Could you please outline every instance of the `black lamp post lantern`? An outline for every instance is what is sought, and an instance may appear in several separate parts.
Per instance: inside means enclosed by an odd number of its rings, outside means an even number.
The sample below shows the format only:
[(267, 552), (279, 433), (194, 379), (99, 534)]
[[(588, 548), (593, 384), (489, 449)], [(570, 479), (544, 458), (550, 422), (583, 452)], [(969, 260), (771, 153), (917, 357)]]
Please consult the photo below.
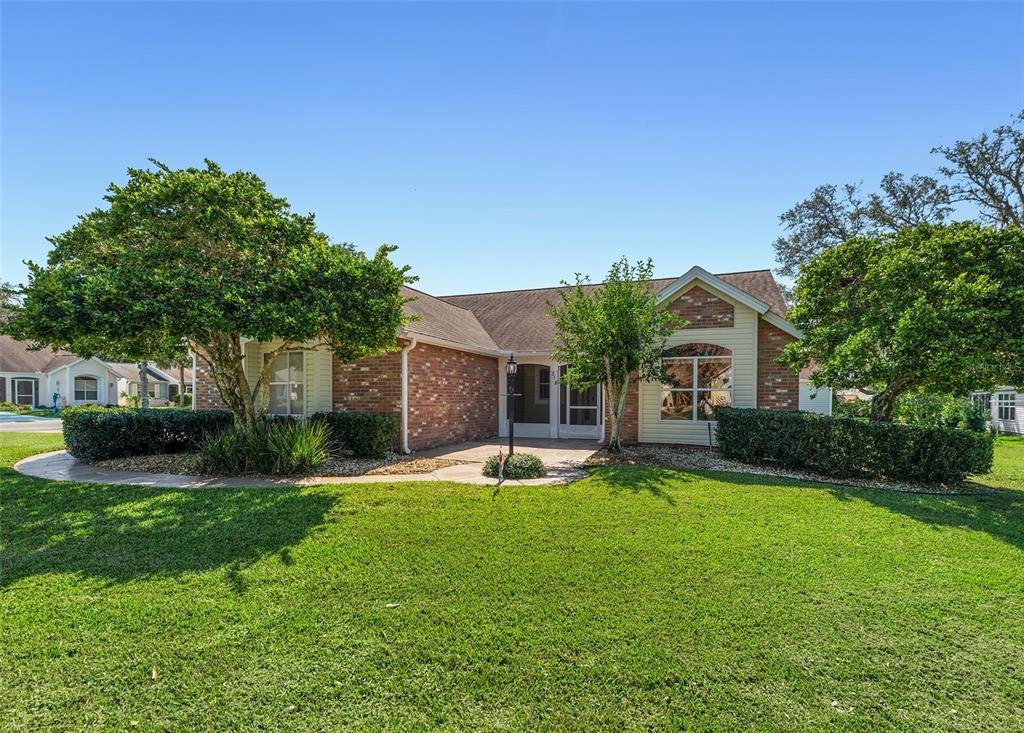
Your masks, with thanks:
[(514, 433), (515, 411), (516, 383), (516, 378), (518, 365), (514, 358), (514, 354), (511, 353), (506, 365), (507, 385), (507, 409), (509, 448), (508, 452), (509, 456), (513, 455), (514, 449)]

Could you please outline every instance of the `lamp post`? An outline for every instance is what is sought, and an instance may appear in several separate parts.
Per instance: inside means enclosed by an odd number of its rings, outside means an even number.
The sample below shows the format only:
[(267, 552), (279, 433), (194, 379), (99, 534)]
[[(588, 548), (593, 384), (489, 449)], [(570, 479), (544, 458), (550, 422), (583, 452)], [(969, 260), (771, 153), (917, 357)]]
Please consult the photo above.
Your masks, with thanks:
[(513, 455), (514, 447), (514, 432), (515, 410), (516, 384), (516, 377), (518, 365), (514, 358), (514, 354), (511, 353), (506, 365), (507, 385), (507, 409), (509, 448), (508, 452), (509, 456)]

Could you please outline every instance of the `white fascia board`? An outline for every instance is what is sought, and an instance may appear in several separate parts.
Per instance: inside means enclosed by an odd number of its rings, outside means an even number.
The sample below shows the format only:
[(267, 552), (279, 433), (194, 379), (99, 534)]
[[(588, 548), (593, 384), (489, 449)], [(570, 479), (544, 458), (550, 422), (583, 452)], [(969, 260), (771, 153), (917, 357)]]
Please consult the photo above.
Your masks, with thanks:
[(769, 312), (771, 308), (768, 304), (719, 278), (699, 266), (695, 266), (660, 291), (656, 302), (662, 302), (694, 281), (700, 281), (716, 289), (761, 314)]
[(773, 312), (769, 311), (761, 315), (764, 320), (770, 324), (791, 335), (799, 339), (803, 339), (804, 335), (802, 331), (784, 318)]

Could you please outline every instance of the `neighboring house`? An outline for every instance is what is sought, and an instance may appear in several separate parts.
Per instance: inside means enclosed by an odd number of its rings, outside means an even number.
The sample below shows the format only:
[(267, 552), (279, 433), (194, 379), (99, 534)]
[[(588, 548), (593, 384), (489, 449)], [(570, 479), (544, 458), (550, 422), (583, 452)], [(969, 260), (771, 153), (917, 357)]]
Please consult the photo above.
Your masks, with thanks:
[(1024, 435), (1024, 392), (1014, 387), (1004, 386), (991, 393), (977, 392), (972, 394), (972, 400), (975, 405), (988, 413), (989, 417), (989, 424), (997, 428), (1000, 433), (1018, 435)]
[(831, 387), (816, 387), (811, 384), (810, 377), (814, 370), (814, 366), (808, 366), (801, 371), (799, 377), (799, 409), (802, 411), (819, 413), (832, 416), (833, 392)]
[[(290, 352), (276, 358), (269, 386), (269, 406), (272, 413), (305, 416), (318, 411), (369, 411), (394, 414), (401, 423), (400, 448), (413, 450), (507, 434), (505, 363), (512, 352), (518, 363), (515, 434), (523, 437), (605, 439), (608, 419), (599, 388), (578, 392), (559, 383), (565, 368), (551, 357), (556, 328), (547, 308), (559, 300), (559, 287), (438, 297), (406, 288), (408, 314), (419, 316), (398, 334), (399, 351), (344, 365), (325, 349)], [(696, 266), (681, 277), (651, 282), (664, 306), (680, 314), (690, 325), (670, 336), (664, 358), (673, 382), (632, 384), (622, 428), (624, 442), (708, 444), (713, 407), (720, 405), (796, 410), (801, 406), (799, 374), (775, 362), (784, 347), (802, 334), (785, 319), (785, 303), (770, 270), (714, 275)], [(223, 409), (205, 363), (197, 359), (195, 407)], [(245, 343), (247, 373), (256, 381), (266, 353), (280, 343)], [(808, 404), (824, 399), (820, 392)]]
[[(0, 334), (0, 402), (7, 401), (32, 407), (52, 407), (54, 394), (59, 395), (61, 405), (101, 404), (105, 405), (128, 404), (122, 394), (138, 393), (138, 365), (104, 361), (96, 357), (84, 359), (69, 352), (48, 349), (32, 350), (28, 344)], [(177, 377), (152, 366), (149, 370), (151, 396), (156, 395), (151, 403), (155, 406), (166, 405), (176, 395), (179, 387)], [(187, 369), (186, 392), (191, 392), (192, 371)]]
[[(150, 364), (147, 370), (150, 405), (156, 407), (177, 404), (180, 387), (176, 369), (163, 369)], [(140, 394), (139, 366), (135, 363), (108, 362), (108, 367), (118, 375), (117, 386), (117, 405), (131, 405)], [(192, 369), (185, 369), (185, 394), (192, 394)]]

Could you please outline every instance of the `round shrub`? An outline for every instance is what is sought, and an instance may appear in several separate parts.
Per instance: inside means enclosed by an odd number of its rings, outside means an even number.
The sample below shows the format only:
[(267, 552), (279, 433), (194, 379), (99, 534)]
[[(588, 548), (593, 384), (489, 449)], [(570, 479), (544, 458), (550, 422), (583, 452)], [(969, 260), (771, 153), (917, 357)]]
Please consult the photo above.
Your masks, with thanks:
[[(504, 465), (503, 478), (516, 480), (546, 477), (546, 469), (541, 459), (536, 455), (525, 453), (518, 453), (510, 456), (506, 456)], [(499, 478), (499, 455), (493, 455), (486, 460), (483, 470), (484, 475), (493, 478)]]

